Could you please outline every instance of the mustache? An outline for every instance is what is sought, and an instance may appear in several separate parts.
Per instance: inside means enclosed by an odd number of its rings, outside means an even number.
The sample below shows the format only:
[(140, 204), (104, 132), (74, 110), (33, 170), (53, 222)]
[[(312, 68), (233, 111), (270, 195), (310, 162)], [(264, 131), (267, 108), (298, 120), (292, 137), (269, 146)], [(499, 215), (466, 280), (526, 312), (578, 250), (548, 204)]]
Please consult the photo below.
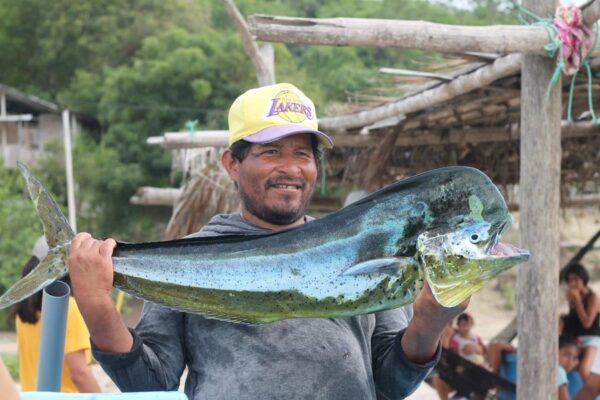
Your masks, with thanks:
[(266, 185), (267, 188), (276, 187), (274, 186), (281, 185), (297, 186), (304, 190), (306, 186), (306, 182), (303, 178), (282, 176), (278, 176), (267, 180)]

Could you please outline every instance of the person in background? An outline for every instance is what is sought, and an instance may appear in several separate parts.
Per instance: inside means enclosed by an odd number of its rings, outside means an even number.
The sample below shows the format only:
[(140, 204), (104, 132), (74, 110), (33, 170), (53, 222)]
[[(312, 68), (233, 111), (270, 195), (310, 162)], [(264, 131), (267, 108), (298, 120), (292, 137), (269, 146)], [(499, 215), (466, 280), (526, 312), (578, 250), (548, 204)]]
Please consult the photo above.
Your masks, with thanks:
[[(568, 288), (567, 293), (567, 297), (569, 304), (569, 313), (561, 319), (562, 330), (562, 334), (580, 338), (583, 349), (583, 356), (579, 367), (579, 371), (584, 381), (589, 377), (591, 370), (593, 364), (597, 363), (600, 356), (598, 349), (600, 346), (600, 323), (599, 319), (600, 303), (599, 299), (595, 292), (588, 287), (589, 276), (585, 268), (580, 263), (574, 263), (569, 265), (562, 271), (561, 276), (562, 281), (567, 283)], [(600, 373), (600, 369), (592, 372)]]
[(570, 398), (568, 390), (568, 382), (567, 373), (575, 369), (579, 361), (579, 349), (577, 341), (573, 338), (562, 334), (559, 339), (558, 370), (557, 381), (559, 397), (559, 400), (569, 400)]
[(486, 348), (480, 336), (476, 335), (471, 331), (474, 324), (474, 319), (469, 313), (463, 313), (457, 317), (457, 332), (452, 337), (450, 341), (450, 350), (454, 351), (464, 358), (478, 365), (483, 366), (485, 365), (485, 358)]
[[(91, 362), (91, 348), (88, 331), (74, 299), (69, 297), (65, 343), (64, 360), (61, 387), (61, 392), (84, 392), (99, 393), (101, 389), (92, 373), (89, 363)], [(16, 320), (16, 327), (19, 356), (19, 368), (22, 391), (32, 391), (36, 390), (38, 359), (41, 329), (40, 316), (42, 304), (42, 290), (15, 305), (12, 315)], [(33, 254), (23, 269), (22, 276), (29, 274), (47, 254), (48, 248), (44, 237), (40, 237), (33, 248)]]
[[(438, 371), (439, 363), (429, 376), (428, 378), (428, 382), (436, 391), (440, 399), (441, 400), (448, 400), (450, 392), (454, 389), (440, 377)], [(440, 339), (440, 343), (443, 348), (448, 349), (450, 348), (450, 342), (452, 337), (456, 332), (453, 326), (453, 321), (449, 321), (445, 327), (443, 331)]]

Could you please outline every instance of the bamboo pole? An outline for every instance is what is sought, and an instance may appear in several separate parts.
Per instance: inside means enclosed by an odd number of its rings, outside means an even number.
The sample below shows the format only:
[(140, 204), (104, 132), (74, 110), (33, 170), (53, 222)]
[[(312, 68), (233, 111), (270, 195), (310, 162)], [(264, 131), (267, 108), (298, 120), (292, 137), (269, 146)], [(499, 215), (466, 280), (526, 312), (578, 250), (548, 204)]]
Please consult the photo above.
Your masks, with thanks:
[[(558, 227), (559, 217), (561, 162), (560, 122), (561, 114), (561, 78), (547, 97), (546, 91), (556, 65), (555, 60), (539, 56), (525, 55), (522, 62), (521, 85), (521, 117), (520, 184), (519, 188), (522, 246), (531, 251), (531, 260), (518, 268), (517, 294), (519, 345), (517, 391), (517, 398), (532, 400), (544, 400), (558, 397), (556, 381), (558, 353), (558, 305), (560, 244)], [(557, 0), (524, 0), (523, 6), (540, 15), (551, 15), (557, 6)]]

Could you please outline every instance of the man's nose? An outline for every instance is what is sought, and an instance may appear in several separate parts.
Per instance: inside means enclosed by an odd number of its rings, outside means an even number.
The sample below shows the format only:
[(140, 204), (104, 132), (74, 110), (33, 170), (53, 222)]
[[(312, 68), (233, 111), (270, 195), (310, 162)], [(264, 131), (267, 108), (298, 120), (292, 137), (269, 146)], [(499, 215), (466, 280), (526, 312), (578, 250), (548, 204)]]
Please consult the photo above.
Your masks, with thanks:
[(282, 155), (279, 161), (278, 170), (286, 174), (286, 175), (295, 177), (298, 176), (302, 176), (302, 168), (292, 155)]

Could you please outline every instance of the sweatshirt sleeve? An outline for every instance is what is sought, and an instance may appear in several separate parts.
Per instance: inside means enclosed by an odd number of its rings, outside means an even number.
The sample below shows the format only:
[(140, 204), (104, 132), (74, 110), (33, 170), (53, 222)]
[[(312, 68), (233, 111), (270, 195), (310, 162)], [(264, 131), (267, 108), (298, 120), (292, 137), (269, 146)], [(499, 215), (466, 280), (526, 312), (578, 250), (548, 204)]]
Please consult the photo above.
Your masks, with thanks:
[(376, 314), (376, 324), (371, 341), (372, 346), (373, 374), (375, 381), (378, 399), (397, 399), (406, 397), (415, 391), (420, 384), (427, 376), (439, 360), (441, 353), (440, 345), (432, 360), (424, 364), (417, 364), (409, 361), (400, 344), (402, 336), (412, 316), (412, 306), (410, 305), (398, 309), (382, 312)]
[(183, 338), (184, 314), (150, 302), (145, 302), (140, 321), (135, 330), (130, 330), (133, 336), (133, 345), (131, 351), (126, 353), (113, 353), (100, 351), (92, 341), (93, 354), (104, 370), (115, 383), (122, 392), (140, 391), (162, 391), (177, 390), (185, 364), (185, 356), (183, 344)]

